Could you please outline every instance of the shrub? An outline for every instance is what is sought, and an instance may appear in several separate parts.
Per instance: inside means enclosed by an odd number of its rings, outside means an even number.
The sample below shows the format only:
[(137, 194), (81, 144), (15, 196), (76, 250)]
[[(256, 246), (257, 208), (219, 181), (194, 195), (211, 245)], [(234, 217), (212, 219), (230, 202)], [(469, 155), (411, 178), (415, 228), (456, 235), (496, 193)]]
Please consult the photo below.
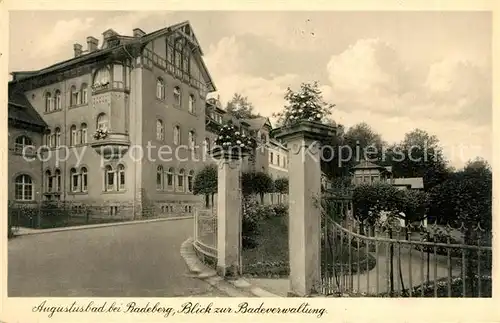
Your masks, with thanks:
[(272, 206), (275, 214), (275, 216), (279, 217), (283, 217), (288, 215), (288, 205), (286, 204), (278, 204)]

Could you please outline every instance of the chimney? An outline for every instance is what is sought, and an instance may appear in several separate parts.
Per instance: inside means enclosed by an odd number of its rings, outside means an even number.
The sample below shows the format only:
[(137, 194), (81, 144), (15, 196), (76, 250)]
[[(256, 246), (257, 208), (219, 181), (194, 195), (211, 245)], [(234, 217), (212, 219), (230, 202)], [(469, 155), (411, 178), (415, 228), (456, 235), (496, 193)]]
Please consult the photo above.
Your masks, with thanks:
[(78, 43), (75, 43), (74, 46), (74, 57), (77, 57), (82, 55), (82, 45)]
[(89, 53), (92, 52), (96, 51), (98, 48), (98, 39), (92, 36), (88, 36), (87, 39), (87, 49)]
[(138, 28), (134, 28), (133, 31), (133, 37), (138, 38), (144, 36), (146, 34), (142, 29)]

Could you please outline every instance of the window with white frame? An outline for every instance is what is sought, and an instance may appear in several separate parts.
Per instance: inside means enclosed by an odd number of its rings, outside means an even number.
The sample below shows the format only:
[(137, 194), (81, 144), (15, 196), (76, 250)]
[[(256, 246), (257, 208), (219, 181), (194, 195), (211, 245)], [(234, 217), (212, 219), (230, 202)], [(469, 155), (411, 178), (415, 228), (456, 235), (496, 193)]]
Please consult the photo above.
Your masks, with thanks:
[(156, 87), (156, 98), (162, 100), (165, 98), (165, 89), (164, 82), (162, 78), (158, 78), (157, 80)]
[(189, 102), (188, 111), (193, 114), (195, 113), (195, 98), (193, 94), (190, 94), (189, 97)]
[(110, 165), (107, 165), (105, 168), (104, 176), (105, 184), (105, 191), (113, 191), (115, 188), (115, 173), (113, 169)]
[(20, 174), (22, 175), (18, 175), (15, 179), (15, 200), (22, 201), (30, 201), (34, 200), (34, 187), (32, 178), (29, 175), (25, 174)]
[(75, 146), (77, 143), (77, 129), (76, 125), (72, 125), (70, 128), (70, 144), (71, 146)]
[(88, 85), (85, 83), (83, 83), (81, 89), (81, 104), (87, 104), (88, 102)]
[(56, 128), (55, 129), (55, 147), (57, 148), (61, 146), (61, 131), (59, 127), (58, 127)]
[(125, 166), (121, 164), (120, 163), (117, 167), (118, 181), (118, 190), (124, 190), (125, 188), (125, 180), (126, 176), (125, 171)]
[(74, 192), (78, 192), (80, 189), (80, 180), (79, 175), (76, 169), (77, 168), (71, 168), (70, 172), (71, 184), (71, 191)]
[(175, 145), (179, 145), (180, 143), (180, 127), (179, 125), (175, 125), (173, 131), (173, 142)]
[(163, 121), (159, 119), (157, 119), (156, 124), (156, 139), (162, 141), (164, 140), (164, 128)]
[(196, 144), (196, 140), (195, 133), (192, 129), (190, 132), (189, 130), (189, 147), (190, 149), (194, 149)]
[(88, 190), (88, 172), (86, 167), (82, 167), (80, 170), (81, 182), (81, 191), (83, 192), (87, 192)]
[(190, 170), (188, 174), (187, 181), (187, 186), (188, 192), (193, 192), (193, 185), (194, 171), (192, 170)]
[(179, 172), (177, 182), (177, 187), (179, 191), (184, 191), (185, 172), (182, 168)]
[(48, 93), (45, 93), (45, 112), (51, 112), (53, 109), (53, 100), (52, 96), (50, 92), (46, 92)]
[(97, 117), (97, 129), (108, 129), (109, 123), (109, 121), (107, 115), (104, 113), (100, 113)]
[(88, 132), (87, 125), (86, 123), (82, 123), (80, 129), (81, 130), (80, 133), (81, 133), (80, 138), (80, 143), (82, 144), (86, 144), (87, 142), (87, 134)]
[(25, 148), (28, 148), (33, 149), (34, 147), (32, 140), (28, 137), (24, 135), (17, 137), (15, 141), (15, 146), (14, 148), (17, 153), (22, 153)]
[(81, 100), (80, 99), (80, 93), (81, 92), (77, 91), (76, 86), (72, 86), (70, 92), (70, 105), (73, 106), (80, 104)]
[(182, 106), (181, 105), (181, 92), (180, 87), (176, 86), (173, 91), (174, 101), (174, 105), (176, 105), (178, 107)]
[(52, 147), (52, 135), (50, 130), (49, 129), (45, 135), (45, 144), (50, 147)]
[(55, 110), (61, 110), (62, 108), (61, 92), (58, 90), (56, 90), (55, 93)]
[(161, 165), (157, 167), (156, 178), (156, 186), (157, 190), (163, 190), (164, 188), (164, 182), (163, 178), (164, 172), (163, 168)]
[(174, 172), (175, 172), (173, 168), (172, 167), (168, 169), (167, 176), (167, 185), (169, 188), (173, 188), (174, 184)]

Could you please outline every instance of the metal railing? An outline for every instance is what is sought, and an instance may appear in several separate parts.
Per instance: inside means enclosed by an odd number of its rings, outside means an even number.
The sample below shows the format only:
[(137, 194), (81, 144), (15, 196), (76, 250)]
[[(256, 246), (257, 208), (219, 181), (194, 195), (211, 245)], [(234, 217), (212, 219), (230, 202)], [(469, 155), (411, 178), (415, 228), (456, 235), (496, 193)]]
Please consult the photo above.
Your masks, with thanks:
[(217, 258), (217, 218), (216, 213), (211, 209), (195, 209), (194, 226), (194, 244), (197, 249), (204, 254), (211, 257)]
[(492, 260), (491, 235), (478, 226), (454, 228), (450, 226), (427, 225), (419, 223), (404, 225), (397, 219), (390, 220), (370, 225), (358, 222), (352, 215), (352, 202), (349, 197), (330, 200), (323, 208), (321, 242), (321, 280), (317, 289), (321, 294), (336, 296), (410, 297), (492, 297)]

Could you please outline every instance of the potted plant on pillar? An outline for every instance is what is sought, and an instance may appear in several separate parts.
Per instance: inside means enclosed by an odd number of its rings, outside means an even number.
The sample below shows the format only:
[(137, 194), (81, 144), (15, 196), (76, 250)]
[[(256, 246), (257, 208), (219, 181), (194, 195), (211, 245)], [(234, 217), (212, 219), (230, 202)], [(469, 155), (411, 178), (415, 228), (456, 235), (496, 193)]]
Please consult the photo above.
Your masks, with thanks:
[(252, 137), (241, 133), (238, 128), (232, 122), (228, 122), (219, 129), (218, 135), (215, 141), (215, 146), (212, 150), (212, 154), (215, 158), (238, 159), (251, 153), (256, 146), (256, 140)]

